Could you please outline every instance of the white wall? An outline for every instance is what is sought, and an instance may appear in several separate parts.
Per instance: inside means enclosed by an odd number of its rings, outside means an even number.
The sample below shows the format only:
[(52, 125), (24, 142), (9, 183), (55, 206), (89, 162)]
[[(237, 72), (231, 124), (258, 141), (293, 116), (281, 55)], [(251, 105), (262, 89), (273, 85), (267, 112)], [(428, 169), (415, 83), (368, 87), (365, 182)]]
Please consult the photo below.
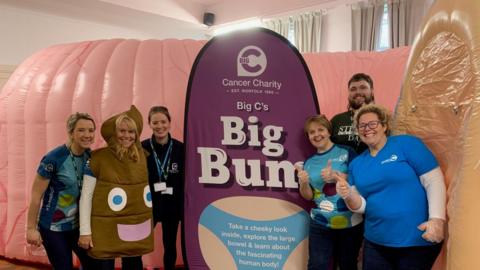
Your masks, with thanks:
[(2, 90), (4, 85), (7, 81), (10, 76), (13, 72), (15, 70), (16, 66), (10, 65), (1, 65), (0, 63), (0, 93)]
[(322, 52), (352, 51), (351, 22), (351, 9), (350, 5), (343, 4), (334, 8), (328, 9), (326, 13), (322, 19), (322, 27), (321, 48)]
[[(43, 48), (56, 44), (66, 43), (86, 40), (107, 39), (111, 38), (160, 39), (174, 38), (183, 39), (189, 38), (196, 39), (205, 39), (205, 30), (201, 27), (199, 27), (173, 20), (170, 23), (164, 20), (157, 24), (156, 20), (146, 20), (143, 24), (130, 22), (127, 16), (124, 17), (122, 24), (95, 22), (79, 19), (63, 17), (61, 16), (8, 6), (3, 6), (0, 2), (0, 65), (18, 65), (26, 58), (35, 52)], [(132, 26), (125, 26), (129, 22)]]

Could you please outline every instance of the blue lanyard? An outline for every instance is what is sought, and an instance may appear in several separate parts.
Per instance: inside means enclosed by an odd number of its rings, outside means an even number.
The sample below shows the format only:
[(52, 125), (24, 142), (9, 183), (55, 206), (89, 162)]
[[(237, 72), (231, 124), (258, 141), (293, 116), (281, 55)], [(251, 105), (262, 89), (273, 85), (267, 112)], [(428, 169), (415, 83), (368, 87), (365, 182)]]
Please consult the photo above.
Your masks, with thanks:
[(152, 138), (150, 138), (150, 143), (154, 157), (156, 166), (157, 168), (157, 172), (159, 176), (163, 176), (163, 179), (166, 180), (168, 179), (168, 168), (170, 164), (171, 158), (172, 144), (172, 140), (170, 140), (168, 148), (166, 154), (165, 154), (163, 162), (160, 162), (160, 160), (155, 150), (153, 143)]
[[(70, 148), (69, 149), (69, 153), (72, 163), (75, 172), (77, 183), (79, 190), (81, 190), (83, 180), (81, 174), (80, 176), (79, 170), (77, 167), (77, 165), (73, 154)], [(84, 153), (82, 156), (82, 163), (84, 163), (85, 159)]]

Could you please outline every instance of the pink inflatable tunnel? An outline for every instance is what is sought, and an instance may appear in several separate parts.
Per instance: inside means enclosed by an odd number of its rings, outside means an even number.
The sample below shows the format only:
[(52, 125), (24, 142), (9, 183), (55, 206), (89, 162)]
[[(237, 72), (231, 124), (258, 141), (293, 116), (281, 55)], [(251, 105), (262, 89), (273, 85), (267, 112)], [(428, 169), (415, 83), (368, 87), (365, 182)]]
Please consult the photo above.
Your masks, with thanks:
[[(48, 262), (45, 256), (29, 256), (25, 248), (25, 235), (26, 212), (28, 205), (31, 187), (40, 158), (50, 149), (66, 141), (65, 118), (74, 111), (90, 112), (98, 124), (112, 115), (129, 108), (131, 104), (136, 104), (144, 116), (152, 105), (161, 104), (168, 106), (173, 117), (172, 136), (182, 139), (183, 129), (184, 102), (191, 65), (205, 41), (181, 40), (149, 40), (145, 41), (116, 39), (114, 40), (92, 41), (54, 46), (36, 53), (19, 66), (5, 86), (0, 95), (0, 146), (2, 155), (0, 161), (0, 254), (7, 257), (42, 262)], [(161, 264), (160, 255), (145, 258), (145, 264)], [(95, 148), (102, 144), (101, 137), (97, 132)], [(144, 137), (151, 135), (146, 127)]]
[[(28, 206), (32, 183), (41, 157), (49, 150), (66, 141), (65, 120), (70, 113), (78, 111), (90, 113), (99, 124), (112, 115), (128, 109), (132, 104), (136, 105), (145, 117), (151, 105), (167, 105), (173, 117), (171, 134), (182, 141), (185, 97), (190, 69), (197, 54), (206, 42), (189, 40), (135, 40), (113, 39), (57, 45), (41, 50), (24, 61), (12, 75), (0, 94), (0, 256), (44, 263), (48, 262), (45, 256), (33, 256), (27, 252), (25, 236), (26, 210)], [(393, 108), (398, 96), (409, 49), (405, 47), (380, 53), (366, 52), (304, 54), (314, 80), (321, 111), (329, 116), (345, 110), (347, 105), (347, 82), (353, 73), (360, 72), (370, 73), (375, 82), (375, 93), (377, 102)], [(157, 249), (154, 253), (144, 257), (144, 266), (161, 266), (161, 234), (157, 225), (155, 240)], [(94, 149), (104, 144), (98, 132)], [(150, 129), (145, 127), (142, 138), (150, 136)], [(180, 255), (177, 264), (182, 264)]]

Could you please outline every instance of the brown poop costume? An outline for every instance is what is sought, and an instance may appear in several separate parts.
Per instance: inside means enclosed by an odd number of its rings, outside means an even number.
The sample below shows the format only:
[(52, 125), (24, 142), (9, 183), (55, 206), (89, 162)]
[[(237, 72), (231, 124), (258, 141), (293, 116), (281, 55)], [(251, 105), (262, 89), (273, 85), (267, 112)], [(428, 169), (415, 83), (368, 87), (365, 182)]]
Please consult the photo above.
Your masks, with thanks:
[[(153, 251), (153, 234), (151, 200), (145, 156), (138, 137), (135, 142), (139, 151), (139, 160), (135, 162), (125, 157), (121, 161), (117, 156), (111, 146), (116, 137), (115, 120), (122, 114), (118, 114), (103, 122), (100, 133), (109, 146), (94, 151), (91, 156), (90, 167), (97, 180), (92, 201), (91, 225), (94, 247), (89, 250), (89, 255), (96, 258), (107, 258), (136, 256), (145, 254)], [(130, 110), (125, 113), (136, 122), (139, 136), (143, 128), (142, 116), (135, 106), (131, 106)]]

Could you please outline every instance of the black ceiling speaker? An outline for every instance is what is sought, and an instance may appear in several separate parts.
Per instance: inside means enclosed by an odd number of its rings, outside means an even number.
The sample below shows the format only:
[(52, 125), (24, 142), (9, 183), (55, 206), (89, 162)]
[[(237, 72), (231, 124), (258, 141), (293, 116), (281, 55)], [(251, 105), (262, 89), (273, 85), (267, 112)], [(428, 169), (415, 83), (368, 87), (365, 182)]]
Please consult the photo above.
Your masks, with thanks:
[(203, 18), (203, 23), (208, 26), (212, 26), (214, 23), (214, 19), (215, 15), (213, 13), (205, 12)]

